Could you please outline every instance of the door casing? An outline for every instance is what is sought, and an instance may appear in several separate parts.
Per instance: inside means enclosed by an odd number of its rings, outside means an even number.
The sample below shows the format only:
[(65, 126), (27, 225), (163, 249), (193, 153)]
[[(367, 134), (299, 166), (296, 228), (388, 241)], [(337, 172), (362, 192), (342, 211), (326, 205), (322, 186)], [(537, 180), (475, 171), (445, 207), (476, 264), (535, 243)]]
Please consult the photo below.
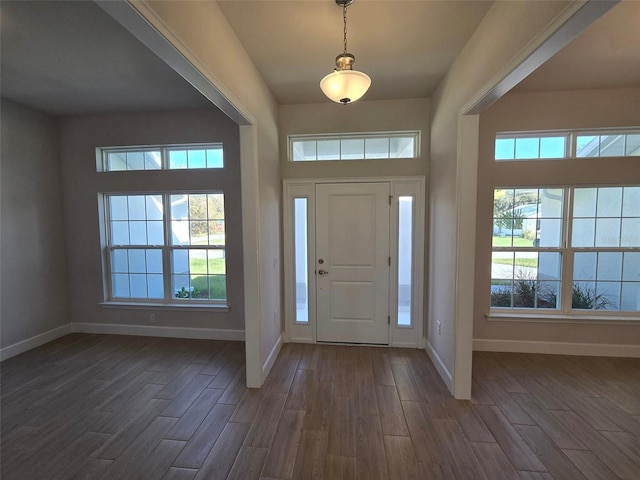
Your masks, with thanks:
[[(285, 324), (284, 341), (298, 343), (316, 343), (316, 309), (315, 240), (315, 192), (317, 184), (334, 183), (366, 183), (389, 182), (392, 205), (390, 219), (390, 246), (392, 261), (390, 280), (389, 305), (390, 320), (389, 331), (389, 346), (415, 348), (423, 348), (425, 343), (423, 336), (424, 327), (425, 271), (424, 255), (425, 247), (425, 176), (397, 177), (285, 179), (283, 183), (283, 230), (285, 296), (284, 315)], [(412, 238), (413, 242), (412, 297), (412, 326), (397, 326), (397, 252), (398, 248), (397, 215), (398, 196), (410, 196), (414, 198)], [(307, 203), (308, 273), (309, 317), (308, 322), (300, 323), (296, 322), (295, 277), (293, 222), (293, 203), (295, 198), (307, 198)]]

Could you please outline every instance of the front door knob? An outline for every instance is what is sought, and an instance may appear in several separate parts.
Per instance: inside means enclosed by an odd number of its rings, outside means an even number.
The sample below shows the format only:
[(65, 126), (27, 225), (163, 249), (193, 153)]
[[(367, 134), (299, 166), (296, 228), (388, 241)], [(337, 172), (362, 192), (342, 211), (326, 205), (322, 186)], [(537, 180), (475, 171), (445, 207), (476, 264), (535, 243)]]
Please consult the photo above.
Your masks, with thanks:
[(330, 272), (323, 270), (318, 270), (318, 274), (321, 275), (326, 275)]

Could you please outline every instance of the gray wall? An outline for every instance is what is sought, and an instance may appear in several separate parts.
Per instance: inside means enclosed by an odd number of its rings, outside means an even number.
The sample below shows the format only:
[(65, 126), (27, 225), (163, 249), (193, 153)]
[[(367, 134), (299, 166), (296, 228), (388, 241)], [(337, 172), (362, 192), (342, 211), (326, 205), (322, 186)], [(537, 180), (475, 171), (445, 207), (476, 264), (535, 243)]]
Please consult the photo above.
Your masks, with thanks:
[[(67, 117), (60, 121), (60, 155), (62, 167), (71, 304), (71, 320), (75, 322), (150, 325), (150, 312), (155, 313), (155, 326), (225, 329), (244, 329), (244, 310), (242, 262), (242, 216), (240, 190), (239, 127), (218, 109), (211, 110)], [(99, 223), (98, 194), (102, 192), (185, 191), (224, 190), (225, 202), (227, 245), (227, 289), (229, 312), (221, 312), (210, 309), (180, 310), (157, 309), (105, 308), (98, 305), (104, 301), (102, 260)], [(97, 173), (96, 168), (96, 147), (201, 143), (223, 142), (225, 169), (197, 170), (107, 172)]]
[(1, 183), (0, 286), (0, 346), (5, 347), (64, 325), (69, 322), (65, 241), (59, 166), (57, 129), (55, 119), (3, 99), (1, 106), (1, 146), (0, 159)]

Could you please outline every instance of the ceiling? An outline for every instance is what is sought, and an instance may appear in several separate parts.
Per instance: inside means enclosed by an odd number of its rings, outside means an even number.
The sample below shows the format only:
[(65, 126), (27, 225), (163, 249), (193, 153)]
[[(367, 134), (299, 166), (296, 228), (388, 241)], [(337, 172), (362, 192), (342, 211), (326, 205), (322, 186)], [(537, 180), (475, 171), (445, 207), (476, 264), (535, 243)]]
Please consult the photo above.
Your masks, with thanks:
[(514, 90), (522, 92), (564, 90), (614, 88), (640, 86), (640, 0), (627, 0), (618, 4), (518, 85)]
[[(54, 115), (146, 111), (211, 107), (211, 103), (93, 2), (89, 1), (16, 2), (3, 0), (0, 4), (1, 92), (4, 97)], [(348, 50), (356, 56), (355, 68), (370, 74), (373, 83), (365, 98), (369, 100), (423, 97), (430, 96), (492, 3), (475, 1), (395, 0), (391, 1), (357, 0), (348, 10)], [(342, 51), (342, 11), (333, 0), (264, 1), (242, 0), (219, 0), (220, 7), (280, 104), (328, 102), (319, 89), (319, 80), (334, 69), (334, 57)], [(621, 3), (519, 85), (516, 91), (555, 90), (640, 85), (640, 1), (629, 0)]]
[[(428, 97), (443, 77), (491, 5), (489, 1), (392, 1), (356, 0), (348, 9), (348, 51), (356, 56), (355, 69), (367, 73), (372, 79), (372, 85), (365, 98), (369, 100)], [(343, 51), (343, 26), (342, 9), (332, 0), (289, 1), (219, 0), (218, 4), (267, 84), (280, 104), (314, 103), (327, 101), (319, 87), (319, 81), (334, 69), (336, 56)]]
[(53, 2), (9, 1), (0, 2), (1, 54), (1, 92), (3, 97), (52, 115), (145, 111), (211, 107), (211, 103), (93, 2), (73, 2), (57, 1)]

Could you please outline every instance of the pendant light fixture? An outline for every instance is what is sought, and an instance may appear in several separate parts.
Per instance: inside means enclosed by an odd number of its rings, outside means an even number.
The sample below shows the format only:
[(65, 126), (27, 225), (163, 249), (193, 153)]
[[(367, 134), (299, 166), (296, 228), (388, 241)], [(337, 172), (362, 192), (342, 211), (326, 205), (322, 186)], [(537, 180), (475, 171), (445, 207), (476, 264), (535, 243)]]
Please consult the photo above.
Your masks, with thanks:
[(328, 98), (337, 103), (346, 104), (350, 103), (359, 99), (367, 92), (371, 84), (371, 80), (369, 76), (362, 72), (353, 70), (353, 64), (355, 61), (355, 56), (347, 51), (347, 7), (353, 3), (353, 0), (335, 0), (336, 4), (343, 8), (344, 36), (344, 51), (336, 57), (336, 69), (321, 80), (320, 85), (323, 92)]

